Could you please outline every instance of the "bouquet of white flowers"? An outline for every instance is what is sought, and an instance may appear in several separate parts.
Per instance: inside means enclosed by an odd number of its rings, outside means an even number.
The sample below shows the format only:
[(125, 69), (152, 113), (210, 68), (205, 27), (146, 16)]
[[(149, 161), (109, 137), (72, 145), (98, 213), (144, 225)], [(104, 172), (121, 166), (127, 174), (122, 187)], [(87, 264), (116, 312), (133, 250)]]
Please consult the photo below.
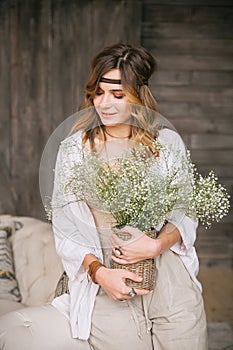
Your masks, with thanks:
[[(86, 152), (84, 158), (72, 168), (72, 175), (65, 187), (68, 193), (74, 193), (76, 198), (111, 213), (115, 220), (115, 226), (120, 227), (128, 225), (147, 231), (163, 223), (167, 214), (177, 209), (187, 215), (196, 217), (206, 227), (210, 227), (212, 222), (221, 220), (229, 212), (229, 196), (225, 188), (217, 182), (217, 176), (211, 171), (206, 177), (202, 177), (197, 171), (190, 159), (190, 155), (188, 151), (184, 154), (179, 151), (174, 152), (171, 148), (162, 146), (155, 140), (154, 147), (159, 150), (160, 156), (156, 157), (150, 152), (148, 147), (141, 144), (137, 147), (126, 151), (123, 156), (110, 162), (98, 157), (96, 153)], [(169, 158), (172, 152), (174, 159), (180, 159), (169, 167)]]

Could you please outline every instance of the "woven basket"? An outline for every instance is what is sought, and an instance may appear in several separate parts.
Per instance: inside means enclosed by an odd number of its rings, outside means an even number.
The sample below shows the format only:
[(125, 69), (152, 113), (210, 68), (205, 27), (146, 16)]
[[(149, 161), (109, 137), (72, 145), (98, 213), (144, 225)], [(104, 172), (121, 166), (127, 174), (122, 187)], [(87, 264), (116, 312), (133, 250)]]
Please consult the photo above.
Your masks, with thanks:
[[(150, 258), (152, 259), (148, 259), (140, 261), (136, 263), (128, 264), (120, 264), (111, 259), (110, 263), (110, 267), (114, 269), (124, 269), (132, 272), (142, 277), (144, 279), (140, 282), (136, 282), (130, 279), (126, 279), (126, 283), (128, 286), (140, 289), (153, 290), (155, 287), (155, 276), (156, 268), (155, 259)], [(144, 233), (149, 237), (154, 239), (157, 237), (157, 233), (156, 230), (154, 230)], [(125, 239), (123, 240), (128, 240), (129, 238)]]

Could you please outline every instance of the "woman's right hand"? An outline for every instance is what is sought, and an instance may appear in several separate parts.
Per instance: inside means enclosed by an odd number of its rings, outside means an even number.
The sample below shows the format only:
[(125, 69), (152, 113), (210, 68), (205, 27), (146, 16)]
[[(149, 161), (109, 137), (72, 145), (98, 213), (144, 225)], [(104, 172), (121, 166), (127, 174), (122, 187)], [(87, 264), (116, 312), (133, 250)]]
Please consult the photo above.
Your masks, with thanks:
[[(132, 299), (132, 297), (128, 294), (133, 288), (128, 286), (125, 284), (126, 277), (136, 282), (141, 282), (143, 278), (129, 271), (121, 269), (111, 269), (104, 267), (102, 267), (97, 270), (95, 277), (96, 281), (104, 290), (109, 297), (114, 300), (122, 300), (120, 301)], [(146, 295), (150, 293), (150, 291), (144, 289), (140, 289), (134, 288), (135, 292), (139, 295)]]

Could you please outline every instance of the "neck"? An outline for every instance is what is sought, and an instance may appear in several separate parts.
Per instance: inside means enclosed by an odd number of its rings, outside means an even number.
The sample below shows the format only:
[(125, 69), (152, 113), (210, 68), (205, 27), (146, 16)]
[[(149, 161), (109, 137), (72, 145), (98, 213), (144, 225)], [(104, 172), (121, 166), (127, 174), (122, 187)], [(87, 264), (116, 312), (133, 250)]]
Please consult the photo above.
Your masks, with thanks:
[(132, 135), (132, 129), (130, 125), (119, 125), (115, 126), (105, 126), (104, 129), (105, 133), (109, 136), (113, 138), (126, 138), (126, 139), (131, 137)]

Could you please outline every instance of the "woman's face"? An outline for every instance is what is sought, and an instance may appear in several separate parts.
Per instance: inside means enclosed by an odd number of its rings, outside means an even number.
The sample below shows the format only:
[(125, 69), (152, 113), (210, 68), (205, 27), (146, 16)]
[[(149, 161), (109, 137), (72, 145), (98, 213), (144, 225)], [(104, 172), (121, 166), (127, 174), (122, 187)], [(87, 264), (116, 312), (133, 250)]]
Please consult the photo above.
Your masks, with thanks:
[[(98, 87), (97, 92), (93, 100), (94, 105), (100, 117), (103, 124), (107, 126), (107, 125), (111, 125), (122, 124), (128, 121), (130, 117), (130, 107), (129, 102), (124, 92), (122, 84), (100, 82)], [(105, 78), (117, 80), (121, 79), (121, 74), (119, 69), (112, 69), (103, 75), (103, 78)]]

